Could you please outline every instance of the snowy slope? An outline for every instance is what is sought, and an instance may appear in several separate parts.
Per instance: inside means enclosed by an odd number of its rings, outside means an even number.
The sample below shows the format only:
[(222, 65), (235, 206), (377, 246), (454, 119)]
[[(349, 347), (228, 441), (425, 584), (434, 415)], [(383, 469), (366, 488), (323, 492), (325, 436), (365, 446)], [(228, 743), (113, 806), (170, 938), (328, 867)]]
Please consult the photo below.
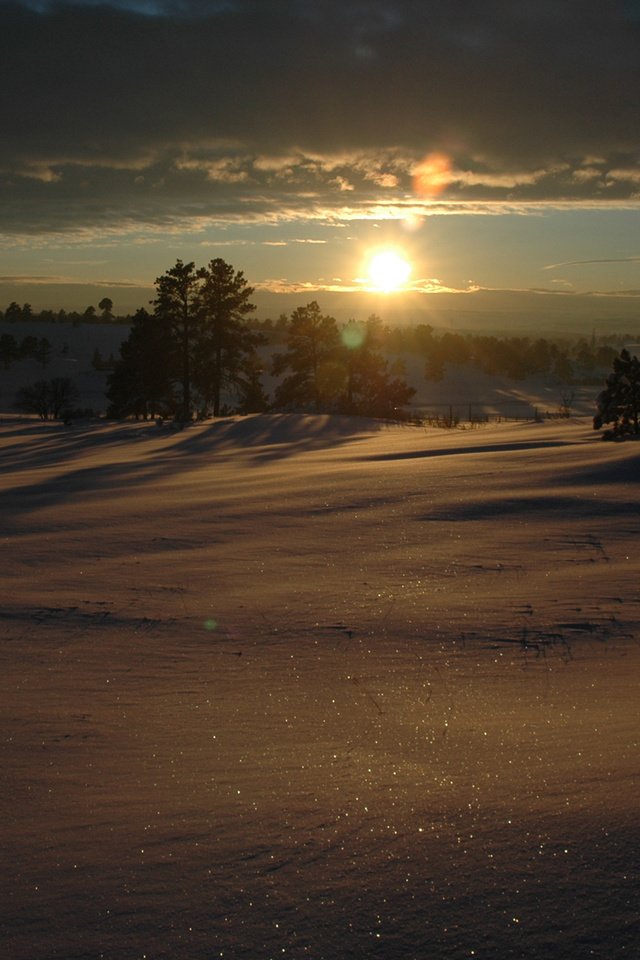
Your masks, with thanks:
[(2, 896), (4, 952), (12, 960), (63, 958), (365, 958), (634, 957), (638, 935), (638, 621), (638, 444), (602, 444), (586, 419), (446, 431), (330, 417), (264, 416), (215, 421), (179, 430), (142, 423), (73, 428), (21, 420), (0, 425), (2, 532), (5, 554), (0, 654), (3, 791), (0, 810), (6, 859)]

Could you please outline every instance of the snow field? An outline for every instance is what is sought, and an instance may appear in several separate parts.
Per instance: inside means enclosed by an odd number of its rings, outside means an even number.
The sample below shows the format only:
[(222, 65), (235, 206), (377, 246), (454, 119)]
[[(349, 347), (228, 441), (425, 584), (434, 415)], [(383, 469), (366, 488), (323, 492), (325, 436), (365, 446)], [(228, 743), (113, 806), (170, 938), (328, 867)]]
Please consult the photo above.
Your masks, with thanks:
[(19, 420), (0, 426), (5, 599), (0, 620), (2, 760), (6, 780), (0, 807), (7, 864), (2, 895), (4, 954), (12, 960), (235, 957), (534, 958), (632, 957), (637, 944), (638, 651), (638, 446), (601, 443), (587, 420), (446, 431), (330, 417), (265, 416), (214, 421), (177, 431), (145, 424), (64, 427)]

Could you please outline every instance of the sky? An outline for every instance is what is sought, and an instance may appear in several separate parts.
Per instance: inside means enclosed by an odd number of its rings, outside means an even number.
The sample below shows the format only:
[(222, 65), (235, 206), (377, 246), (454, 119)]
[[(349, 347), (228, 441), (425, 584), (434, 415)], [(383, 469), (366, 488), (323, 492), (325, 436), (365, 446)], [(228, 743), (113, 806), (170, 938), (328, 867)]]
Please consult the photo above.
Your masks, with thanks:
[(541, 302), (583, 303), (591, 297), (633, 310), (640, 297), (640, 0), (312, 0), (75, 0), (17, 0), (0, 4), (0, 299), (57, 305), (107, 289), (119, 308), (145, 304), (155, 279), (180, 258), (201, 265), (218, 256), (233, 264), (261, 294), (281, 295), (283, 303), (351, 301), (376, 285), (367, 272), (372, 254), (391, 248), (406, 260), (411, 272), (396, 298), (454, 296), (472, 305), (482, 294), (539, 296)]

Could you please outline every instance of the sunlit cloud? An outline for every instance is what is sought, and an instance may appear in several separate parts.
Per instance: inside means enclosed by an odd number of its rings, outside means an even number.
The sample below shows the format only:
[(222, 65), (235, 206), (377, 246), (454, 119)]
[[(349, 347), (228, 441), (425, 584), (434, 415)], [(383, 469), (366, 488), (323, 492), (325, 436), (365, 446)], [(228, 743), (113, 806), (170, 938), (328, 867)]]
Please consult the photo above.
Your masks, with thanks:
[(345, 192), (350, 191), (354, 191), (355, 189), (354, 185), (345, 178), (341, 176), (339, 176), (330, 181), (329, 180), (330, 185), (335, 185), (340, 191)]
[(582, 184), (588, 184), (603, 180), (603, 171), (597, 168), (590, 166), (586, 166), (575, 170), (571, 172), (571, 178), (576, 182)]
[[(0, 275), (0, 283), (19, 287), (44, 286), (53, 285), (57, 286), (78, 284), (78, 278), (70, 275), (57, 275), (53, 274), (43, 275), (20, 274), (18, 275)], [(119, 287), (129, 289), (139, 289), (144, 288), (144, 284), (134, 280), (108, 280), (92, 279), (92, 285), (102, 287)]]
[(534, 170), (508, 171), (498, 171), (500, 172), (451, 169), (450, 174), (450, 182), (463, 186), (483, 186), (488, 188), (512, 191), (517, 187), (534, 185), (546, 178), (550, 178), (567, 172), (571, 168), (566, 164), (555, 164), (548, 167)]
[[(328, 280), (320, 278), (310, 281), (299, 281), (280, 278), (268, 278), (254, 282), (255, 289), (267, 292), (281, 294), (286, 293), (312, 294), (333, 293), (378, 293), (384, 296), (385, 290), (371, 283), (371, 278), (367, 276), (360, 276), (349, 280), (335, 277)], [(455, 288), (442, 283), (437, 278), (415, 278), (402, 285), (402, 289), (393, 296), (401, 296), (412, 294), (435, 294), (448, 293), (465, 294), (472, 293), (478, 288), (470, 285), (460, 288)]]
[(62, 177), (62, 173), (59, 169), (55, 169), (53, 165), (45, 162), (28, 162), (19, 170), (19, 176), (38, 181), (42, 183), (54, 183), (60, 181)]
[(382, 173), (377, 176), (372, 178), (374, 183), (386, 189), (392, 189), (399, 186), (400, 182), (399, 177), (394, 174), (388, 173)]
[(280, 156), (276, 155), (268, 155), (256, 156), (252, 161), (255, 170), (277, 173), (283, 170), (289, 169), (296, 166), (300, 160), (300, 154), (294, 154), (289, 154)]
[(178, 171), (195, 172), (204, 173), (207, 179), (211, 181), (226, 184), (246, 183), (249, 178), (249, 173), (242, 161), (234, 158), (226, 158), (228, 159), (209, 160), (187, 159), (177, 160), (175, 166)]
[(214, 247), (219, 248), (249, 247), (253, 247), (257, 245), (258, 241), (238, 238), (224, 240), (207, 238), (208, 239), (198, 241), (198, 246)]
[(51, 258), (43, 258), (42, 262), (54, 264), (58, 266), (64, 265), (69, 266), (76, 266), (80, 265), (85, 266), (103, 266), (110, 262), (108, 259), (95, 259), (85, 258), (81, 259)]
[(640, 183), (640, 168), (638, 166), (607, 170), (606, 174), (606, 179), (610, 181), (616, 181), (624, 183), (631, 183), (636, 184)]
[(503, 166), (438, 152), (422, 157), (404, 148), (324, 152), (299, 150), (281, 155), (252, 153), (235, 142), (214, 141), (208, 148), (181, 144), (178, 150), (158, 149), (155, 153), (95, 162), (47, 160), (22, 165), (22, 171), (0, 172), (0, 232), (11, 237), (92, 230), (129, 233), (132, 229), (199, 230), (202, 224), (259, 223), (324, 219), (346, 223), (353, 219), (403, 222), (407, 230), (418, 229), (428, 217), (459, 213), (488, 215), (507, 212), (535, 215), (537, 210), (579, 205), (582, 210), (609, 202), (621, 209), (637, 206), (640, 183), (640, 164), (629, 162), (600, 168), (579, 158), (572, 162), (550, 162), (543, 166)]

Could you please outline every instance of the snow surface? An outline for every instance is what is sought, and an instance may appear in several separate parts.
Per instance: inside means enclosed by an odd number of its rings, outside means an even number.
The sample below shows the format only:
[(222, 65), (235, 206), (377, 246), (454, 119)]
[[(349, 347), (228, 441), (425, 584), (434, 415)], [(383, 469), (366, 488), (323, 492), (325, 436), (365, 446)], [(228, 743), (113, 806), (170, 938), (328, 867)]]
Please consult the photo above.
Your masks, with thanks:
[(3, 872), (1, 946), (7, 960), (276, 958), (555, 959), (638, 957), (640, 846), (638, 828), (639, 749), (638, 443), (603, 444), (586, 419), (448, 431), (331, 417), (259, 416), (212, 421), (179, 430), (153, 424), (60, 425), (19, 419), (0, 424), (4, 602), (0, 615)]

